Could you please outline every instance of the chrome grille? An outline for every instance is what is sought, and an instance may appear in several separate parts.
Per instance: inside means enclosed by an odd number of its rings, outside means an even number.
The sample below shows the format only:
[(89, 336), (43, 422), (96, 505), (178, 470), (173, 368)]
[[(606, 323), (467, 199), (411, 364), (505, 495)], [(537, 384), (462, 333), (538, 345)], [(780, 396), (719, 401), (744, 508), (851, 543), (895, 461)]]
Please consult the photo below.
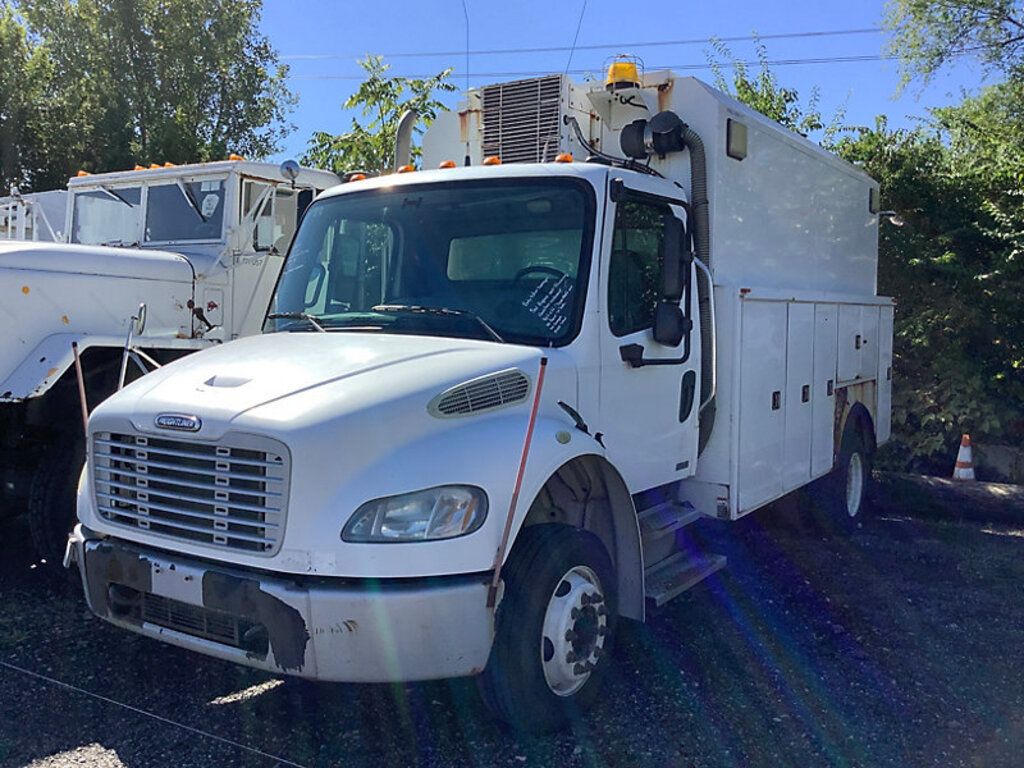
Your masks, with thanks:
[(267, 555), (275, 553), (283, 537), (288, 487), (288, 459), (284, 446), (272, 440), (239, 434), (213, 444), (108, 432), (100, 432), (93, 435), (93, 476), (97, 510), (105, 519), (124, 526), (181, 540)]
[(488, 375), (453, 387), (440, 394), (431, 405), (431, 409), (436, 415), (451, 416), (467, 415), (518, 403), (526, 399), (530, 388), (530, 379), (519, 369), (511, 369), (506, 371)]
[(487, 86), (483, 88), (483, 155), (498, 155), (504, 163), (529, 162), (548, 162), (553, 160), (560, 150), (560, 122), (563, 79), (559, 74), (545, 77)]

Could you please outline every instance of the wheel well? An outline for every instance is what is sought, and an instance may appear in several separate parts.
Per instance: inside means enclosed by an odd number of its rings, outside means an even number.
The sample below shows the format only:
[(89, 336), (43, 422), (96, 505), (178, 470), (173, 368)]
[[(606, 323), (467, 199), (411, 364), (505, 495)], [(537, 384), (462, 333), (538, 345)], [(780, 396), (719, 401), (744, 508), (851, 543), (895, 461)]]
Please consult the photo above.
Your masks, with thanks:
[(864, 444), (870, 455), (874, 455), (877, 449), (877, 445), (873, 420), (868, 410), (862, 402), (855, 402), (850, 407), (844, 423), (844, 431), (846, 423), (852, 423), (857, 431), (861, 434)]
[(620, 616), (643, 620), (643, 571), (638, 523), (632, 499), (620, 475), (605, 458), (595, 455), (585, 455), (571, 459), (550, 476), (533, 501), (521, 527), (543, 524), (560, 524), (587, 531), (597, 537), (605, 548), (616, 570)]

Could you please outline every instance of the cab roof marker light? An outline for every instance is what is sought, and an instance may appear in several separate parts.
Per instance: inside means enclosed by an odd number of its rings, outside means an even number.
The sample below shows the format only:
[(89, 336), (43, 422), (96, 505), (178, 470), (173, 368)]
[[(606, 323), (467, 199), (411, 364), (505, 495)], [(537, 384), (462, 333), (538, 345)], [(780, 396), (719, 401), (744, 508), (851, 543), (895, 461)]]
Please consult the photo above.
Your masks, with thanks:
[(76, 176), (79, 177), (83, 177), (91, 175), (91, 174), (83, 169), (81, 169), (77, 172)]
[(448, 169), (457, 167), (455, 161), (448, 159), (450, 160), (445, 160), (441, 162), (438, 166), (439, 169)]
[(411, 164), (401, 166), (397, 169), (397, 173), (406, 173), (415, 172), (416, 170), (415, 166)]
[(228, 161), (245, 161), (244, 157), (236, 153), (230, 153), (228, 157)]
[(500, 165), (502, 161), (499, 156), (494, 155), (484, 158), (483, 165), (487, 166), (491, 166)]
[(144, 166), (140, 164), (136, 164), (133, 169), (135, 171), (140, 171), (148, 169)]
[(559, 163), (573, 163), (573, 157), (572, 153), (565, 152), (567, 153), (560, 153), (555, 157), (554, 162)]
[(368, 177), (362, 173), (354, 173), (349, 175), (347, 179), (348, 182), (361, 181), (366, 179)]
[(162, 167), (167, 168), (175, 167), (177, 165), (171, 162), (165, 162)]

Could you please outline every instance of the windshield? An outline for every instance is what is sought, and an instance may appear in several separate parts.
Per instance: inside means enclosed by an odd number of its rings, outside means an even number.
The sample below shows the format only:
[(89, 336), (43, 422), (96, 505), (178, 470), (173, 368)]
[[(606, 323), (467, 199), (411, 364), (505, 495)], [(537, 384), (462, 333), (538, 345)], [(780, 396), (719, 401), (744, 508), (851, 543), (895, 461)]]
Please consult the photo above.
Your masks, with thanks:
[(521, 180), (452, 183), (369, 191), (324, 199), (310, 206), (289, 255), (270, 313), (287, 316), (271, 320), (271, 330), (309, 330), (311, 325), (298, 316), (312, 317), (327, 330), (357, 328), (387, 332), (494, 339), (526, 344), (559, 345), (570, 342), (578, 331), (593, 235), (594, 197), (588, 185), (573, 179)]
[(73, 216), (71, 242), (86, 244), (133, 244), (139, 242), (141, 209), (141, 187), (114, 187), (74, 193)]
[(175, 182), (149, 186), (147, 196), (147, 205), (145, 235), (146, 242), (221, 240), (224, 211), (225, 186), (224, 179), (207, 179), (179, 183)]

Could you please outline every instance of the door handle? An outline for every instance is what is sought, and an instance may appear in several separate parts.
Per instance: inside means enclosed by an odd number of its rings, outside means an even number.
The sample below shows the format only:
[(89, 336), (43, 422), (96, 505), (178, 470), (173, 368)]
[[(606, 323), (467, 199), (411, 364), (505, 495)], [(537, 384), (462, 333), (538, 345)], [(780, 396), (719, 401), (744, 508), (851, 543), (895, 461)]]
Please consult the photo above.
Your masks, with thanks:
[(682, 379), (679, 412), (679, 422), (684, 423), (690, 416), (694, 403), (696, 384), (696, 373), (692, 370), (688, 370), (684, 375)]

